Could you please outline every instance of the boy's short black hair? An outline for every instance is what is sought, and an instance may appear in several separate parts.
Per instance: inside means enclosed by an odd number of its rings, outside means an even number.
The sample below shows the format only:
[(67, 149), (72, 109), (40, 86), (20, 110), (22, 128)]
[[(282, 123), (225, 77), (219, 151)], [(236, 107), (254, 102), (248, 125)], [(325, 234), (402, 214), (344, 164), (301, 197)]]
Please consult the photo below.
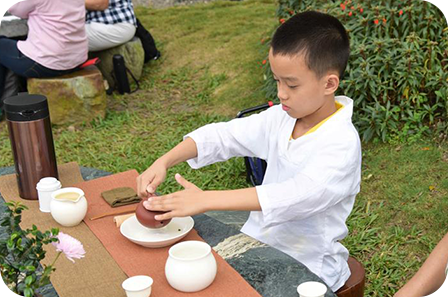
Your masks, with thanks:
[(307, 11), (293, 16), (279, 27), (274, 34), (271, 45), (273, 55), (283, 55), (294, 56), (304, 53), (305, 61), (310, 70), (314, 71), (319, 79), (327, 72), (331, 70), (337, 70), (341, 79), (345, 70), (350, 53), (349, 40), (345, 29), (339, 20), (330, 15), (314, 11)]

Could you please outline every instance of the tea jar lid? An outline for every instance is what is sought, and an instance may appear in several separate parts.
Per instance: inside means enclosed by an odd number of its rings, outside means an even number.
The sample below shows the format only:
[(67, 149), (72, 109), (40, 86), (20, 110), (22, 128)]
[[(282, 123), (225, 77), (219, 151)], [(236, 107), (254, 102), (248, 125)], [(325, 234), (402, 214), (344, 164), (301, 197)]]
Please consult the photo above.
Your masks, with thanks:
[(4, 108), (7, 120), (12, 121), (32, 121), (41, 119), (45, 118), (49, 116), (49, 112), (47, 98), (43, 95), (23, 93), (20, 93), (16, 96), (10, 97), (4, 100)]
[(36, 188), (39, 191), (52, 191), (57, 190), (61, 188), (61, 184), (60, 181), (53, 177), (44, 177), (37, 183)]

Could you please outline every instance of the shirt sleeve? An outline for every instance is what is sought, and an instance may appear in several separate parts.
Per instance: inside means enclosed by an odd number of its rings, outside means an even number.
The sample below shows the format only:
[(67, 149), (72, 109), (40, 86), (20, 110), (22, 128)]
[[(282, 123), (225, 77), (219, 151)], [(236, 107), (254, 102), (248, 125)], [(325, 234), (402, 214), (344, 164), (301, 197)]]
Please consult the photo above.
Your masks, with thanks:
[(29, 14), (29, 13), (33, 11), (37, 5), (37, 4), (36, 0), (24, 0), (14, 5), (8, 10), (11, 14), (21, 18), (23, 19), (27, 19)]
[(338, 145), (330, 145), (326, 146), (315, 154), (305, 166), (304, 168), (290, 178), (281, 182), (262, 185), (256, 187), (258, 198), (262, 209), (263, 217), (266, 227), (273, 226), (289, 221), (301, 220), (321, 212), (337, 204), (347, 197), (356, 195), (359, 191), (361, 174), (361, 159), (360, 146), (356, 146), (356, 143), (350, 142), (340, 141)]
[(187, 161), (190, 166), (195, 169), (218, 162), (227, 160), (233, 157), (241, 156), (256, 157), (267, 160), (269, 148), (269, 132), (271, 120), (270, 109), (257, 114), (248, 117), (236, 119), (226, 122), (209, 124), (198, 129), (184, 136), (184, 139), (188, 137), (192, 138), (196, 144), (198, 153), (197, 157)]

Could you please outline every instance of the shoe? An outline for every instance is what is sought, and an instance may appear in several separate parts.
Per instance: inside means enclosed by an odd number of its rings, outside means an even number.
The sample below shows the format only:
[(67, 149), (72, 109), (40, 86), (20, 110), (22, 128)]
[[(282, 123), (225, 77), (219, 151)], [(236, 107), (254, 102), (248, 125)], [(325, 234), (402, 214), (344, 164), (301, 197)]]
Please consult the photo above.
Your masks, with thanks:
[(153, 58), (153, 60), (158, 60), (161, 56), (161, 52), (159, 51), (158, 50), (156, 54)]

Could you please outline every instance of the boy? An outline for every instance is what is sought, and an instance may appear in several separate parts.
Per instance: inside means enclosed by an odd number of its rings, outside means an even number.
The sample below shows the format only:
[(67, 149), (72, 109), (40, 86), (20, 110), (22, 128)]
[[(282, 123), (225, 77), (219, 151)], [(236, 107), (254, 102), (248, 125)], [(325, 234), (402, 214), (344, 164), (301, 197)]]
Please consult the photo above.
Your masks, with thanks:
[[(296, 15), (280, 26), (273, 37), (269, 57), (272, 72), (277, 83), (278, 94), (281, 104), (258, 114), (224, 123), (209, 124), (185, 136), (184, 141), (156, 161), (137, 179), (139, 195), (148, 199), (144, 206), (148, 209), (168, 212), (155, 218), (161, 220), (173, 217), (191, 215), (211, 210), (252, 210), (248, 220), (242, 228), (243, 232), (288, 254), (302, 263), (321, 278), (336, 292), (344, 284), (351, 274), (347, 263), (348, 251), (340, 242), (348, 233), (345, 222), (351, 211), (360, 186), (361, 162), (361, 152), (359, 136), (351, 121), (353, 101), (347, 97), (334, 95), (346, 66), (349, 55), (349, 42), (344, 28), (338, 20), (328, 15), (310, 11)], [(165, 179), (167, 168), (187, 160), (191, 167), (198, 168), (216, 162), (226, 160), (235, 156), (248, 156), (262, 158), (268, 162), (263, 185), (251, 188), (225, 191), (203, 191), (177, 174), (175, 178), (186, 190), (159, 197), (153, 196), (157, 187)]]

